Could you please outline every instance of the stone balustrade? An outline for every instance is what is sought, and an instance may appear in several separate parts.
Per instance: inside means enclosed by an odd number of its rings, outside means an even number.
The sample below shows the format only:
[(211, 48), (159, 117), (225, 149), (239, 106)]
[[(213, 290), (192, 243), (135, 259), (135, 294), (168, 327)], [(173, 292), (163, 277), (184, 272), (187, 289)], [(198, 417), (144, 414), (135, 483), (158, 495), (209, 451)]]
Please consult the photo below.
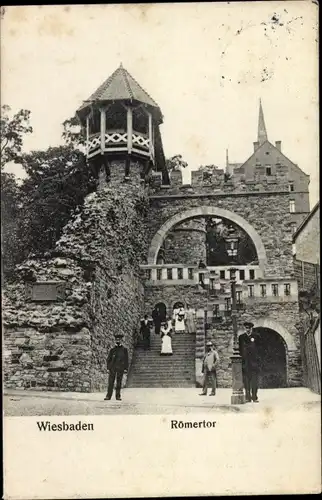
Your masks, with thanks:
[[(147, 286), (160, 285), (168, 285), (187, 284), (191, 285), (201, 283), (220, 288), (220, 282), (230, 281), (230, 270), (232, 266), (221, 266), (202, 268), (200, 269), (193, 266), (189, 266), (178, 264), (160, 264), (158, 265), (140, 265)], [(236, 282), (241, 283), (245, 280), (253, 280), (262, 277), (262, 271), (258, 265), (246, 265), (244, 266), (236, 266)]]

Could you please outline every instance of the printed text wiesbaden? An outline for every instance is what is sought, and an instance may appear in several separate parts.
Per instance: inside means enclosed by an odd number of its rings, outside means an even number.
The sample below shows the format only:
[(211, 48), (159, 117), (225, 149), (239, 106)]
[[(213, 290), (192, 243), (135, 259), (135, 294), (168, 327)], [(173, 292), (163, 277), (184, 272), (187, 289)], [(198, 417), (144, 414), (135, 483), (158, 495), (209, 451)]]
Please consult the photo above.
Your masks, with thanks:
[(37, 424), (40, 431), (94, 431), (94, 424), (80, 421), (76, 423), (68, 423), (65, 421), (55, 424), (48, 421), (37, 421)]

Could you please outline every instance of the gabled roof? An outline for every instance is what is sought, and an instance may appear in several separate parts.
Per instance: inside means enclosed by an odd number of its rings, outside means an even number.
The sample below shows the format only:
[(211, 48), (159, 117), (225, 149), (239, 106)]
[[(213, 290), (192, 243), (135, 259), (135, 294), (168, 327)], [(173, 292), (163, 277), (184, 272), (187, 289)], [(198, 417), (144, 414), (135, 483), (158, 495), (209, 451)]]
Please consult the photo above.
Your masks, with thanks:
[(320, 202), (318, 201), (311, 211), (304, 219), (293, 235), (293, 243), (294, 243), (297, 237), (307, 224), (319, 208)]
[(270, 147), (271, 148), (276, 149), (281, 160), (284, 159), (287, 163), (292, 165), (292, 167), (294, 167), (307, 177), (310, 177), (308, 173), (307, 175), (298, 165), (294, 163), (285, 155), (274, 145), (269, 141), (267, 140), (257, 148), (245, 162), (241, 165), (242, 167), (252, 159), (257, 156), (262, 148), (268, 143)]
[(104, 81), (101, 85), (83, 104), (77, 111), (81, 111), (93, 102), (113, 101), (120, 100), (135, 100), (159, 109), (158, 105), (121, 64), (108, 79)]

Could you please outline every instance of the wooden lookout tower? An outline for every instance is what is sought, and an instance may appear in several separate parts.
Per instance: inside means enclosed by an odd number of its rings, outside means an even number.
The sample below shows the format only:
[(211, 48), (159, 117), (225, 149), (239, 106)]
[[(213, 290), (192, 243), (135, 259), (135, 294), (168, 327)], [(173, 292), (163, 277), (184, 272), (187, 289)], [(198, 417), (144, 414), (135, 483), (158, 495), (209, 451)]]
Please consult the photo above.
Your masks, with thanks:
[(151, 169), (162, 172), (163, 181), (167, 182), (167, 172), (165, 166), (165, 160), (159, 127), (163, 120), (162, 114), (158, 105), (127, 71), (121, 64), (116, 70), (82, 105), (76, 112), (82, 125), (86, 130), (86, 153), (88, 161), (99, 168), (103, 165), (108, 173), (112, 160), (125, 160), (125, 178), (130, 176), (131, 163), (135, 162), (141, 165), (141, 175), (143, 179)]

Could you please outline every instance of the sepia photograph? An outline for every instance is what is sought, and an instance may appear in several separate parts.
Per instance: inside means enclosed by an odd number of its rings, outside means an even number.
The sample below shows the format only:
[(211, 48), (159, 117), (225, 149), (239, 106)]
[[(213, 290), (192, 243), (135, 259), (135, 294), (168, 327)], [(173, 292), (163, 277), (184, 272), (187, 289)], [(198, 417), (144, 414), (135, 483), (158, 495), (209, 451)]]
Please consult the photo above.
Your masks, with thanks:
[[(318, 5), (312, 1), (244, 2), (13, 6), (1, 8), (1, 181), (3, 386), (6, 494), (5, 499), (44, 498), (172, 496), (231, 494), (317, 493), (321, 491), (320, 460), (321, 377), (320, 312), (320, 242), (318, 120)], [(88, 486), (88, 477), (56, 487), (53, 478), (73, 461), (64, 450), (77, 454), (76, 438), (94, 450), (93, 440), (116, 448), (138, 443), (150, 450), (143, 433), (152, 434), (163, 438), (159, 465), (155, 464), (146, 489), (137, 489), (134, 468), (125, 485), (111, 484)], [(19, 487), (12, 484), (22, 459), (31, 461), (28, 439), (46, 450), (52, 476), (34, 474), (30, 491), (21, 474)], [(167, 444), (183, 443), (189, 433), (193, 442), (189, 451), (196, 461), (194, 484), (186, 452), (184, 472), (177, 460), (166, 462)], [(241, 455), (249, 445), (251, 463), (257, 464), (265, 448), (267, 465), (262, 481), (246, 482), (252, 467), (235, 462), (232, 439)], [(225, 471), (220, 487), (204, 485), (202, 474), (208, 482), (220, 451), (207, 451), (202, 461), (202, 446), (210, 447), (221, 441)], [(227, 470), (242, 468), (244, 478), (230, 482)], [(22, 422), (29, 427), (19, 445), (15, 429)], [(56, 440), (55, 454), (49, 455), (48, 438)], [(122, 435), (121, 427), (124, 417), (133, 417)], [(182, 478), (174, 485), (171, 467)], [(20, 445), (23, 452), (17, 463), (14, 456)], [(128, 441), (129, 425), (136, 429)], [(167, 478), (160, 481), (160, 466)], [(95, 471), (102, 481), (103, 468)]]

